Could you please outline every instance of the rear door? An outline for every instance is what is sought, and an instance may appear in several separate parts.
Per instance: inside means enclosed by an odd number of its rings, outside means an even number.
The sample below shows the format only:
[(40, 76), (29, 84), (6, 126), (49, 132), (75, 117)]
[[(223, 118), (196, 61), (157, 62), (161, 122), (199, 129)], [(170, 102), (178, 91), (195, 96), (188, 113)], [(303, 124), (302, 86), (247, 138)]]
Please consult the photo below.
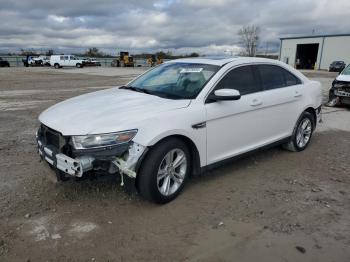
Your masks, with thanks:
[(261, 120), (263, 125), (267, 125), (270, 127), (259, 129), (265, 144), (273, 142), (289, 136), (292, 134), (294, 126), (299, 116), (300, 110), (302, 107), (302, 103), (303, 89), (301, 80), (287, 70), (277, 65), (266, 64), (262, 64), (256, 65), (254, 67), (260, 79), (261, 87), (263, 91), (260, 96), (264, 103), (260, 106), (265, 110)]

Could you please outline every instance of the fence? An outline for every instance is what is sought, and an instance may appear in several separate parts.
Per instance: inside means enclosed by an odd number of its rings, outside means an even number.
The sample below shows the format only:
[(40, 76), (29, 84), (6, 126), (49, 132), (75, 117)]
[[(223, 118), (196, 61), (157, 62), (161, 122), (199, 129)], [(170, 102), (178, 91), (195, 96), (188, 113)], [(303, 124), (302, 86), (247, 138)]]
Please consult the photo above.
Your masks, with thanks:
[[(11, 67), (23, 67), (24, 65), (22, 61), (22, 59), (26, 59), (26, 56), (2, 56), (0, 57), (4, 60), (7, 60), (10, 64)], [(111, 62), (116, 58), (97, 58), (97, 59), (101, 64), (101, 66), (105, 67), (109, 67), (111, 66)], [(135, 66), (141, 66), (145, 67), (149, 66), (147, 63), (147, 59), (134, 59), (135, 63)]]

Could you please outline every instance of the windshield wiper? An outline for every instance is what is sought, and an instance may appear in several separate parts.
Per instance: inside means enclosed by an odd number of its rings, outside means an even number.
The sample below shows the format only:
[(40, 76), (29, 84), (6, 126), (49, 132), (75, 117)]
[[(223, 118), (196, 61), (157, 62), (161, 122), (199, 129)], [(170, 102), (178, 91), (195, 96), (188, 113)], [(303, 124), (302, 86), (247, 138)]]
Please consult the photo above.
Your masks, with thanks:
[(130, 86), (122, 86), (120, 87), (119, 88), (119, 89), (123, 89), (130, 90), (143, 93), (149, 94), (151, 93), (147, 90), (141, 88)]
[(118, 88), (121, 89), (129, 90), (133, 91), (148, 94), (153, 95), (164, 98), (175, 99), (185, 99), (184, 97), (177, 95), (163, 92), (159, 91), (152, 91), (141, 88), (136, 87), (132, 86), (122, 86)]

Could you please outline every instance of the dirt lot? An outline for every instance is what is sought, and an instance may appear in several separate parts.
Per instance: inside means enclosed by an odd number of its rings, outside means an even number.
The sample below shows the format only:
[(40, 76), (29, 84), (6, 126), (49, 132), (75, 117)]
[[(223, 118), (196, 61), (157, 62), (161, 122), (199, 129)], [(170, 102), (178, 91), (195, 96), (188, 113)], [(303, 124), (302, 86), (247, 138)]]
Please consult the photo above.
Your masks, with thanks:
[[(146, 202), (135, 195), (126, 195), (115, 177), (105, 177), (101, 179), (53, 183), (53, 171), (39, 161), (34, 140), (38, 114), (52, 104), (70, 97), (95, 90), (125, 83), (128, 79), (140, 73), (143, 69), (121, 69), (111, 68), (59, 70), (34, 68), (3, 68), (0, 72), (0, 261), (241, 261), (350, 261), (350, 111), (345, 108), (324, 108), (324, 123), (320, 125), (308, 149), (300, 153), (290, 153), (277, 148), (262, 152), (212, 171), (204, 176), (191, 179), (180, 197), (171, 203), (161, 206)], [(322, 81), (325, 96), (335, 74), (306, 72), (307, 76)]]

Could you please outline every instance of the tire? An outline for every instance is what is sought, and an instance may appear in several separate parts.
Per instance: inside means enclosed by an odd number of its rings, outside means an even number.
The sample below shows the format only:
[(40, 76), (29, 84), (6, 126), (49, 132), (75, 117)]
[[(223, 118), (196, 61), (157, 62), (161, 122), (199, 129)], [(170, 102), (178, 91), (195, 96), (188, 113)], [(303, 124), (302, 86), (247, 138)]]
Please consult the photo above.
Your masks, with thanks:
[(64, 182), (69, 180), (70, 179), (68, 175), (67, 175), (63, 172), (59, 170), (55, 170), (56, 176), (58, 182)]
[(83, 66), (79, 63), (77, 63), (76, 66), (77, 68), (81, 68)]
[[(161, 204), (164, 204), (173, 200), (180, 194), (188, 178), (190, 171), (191, 161), (189, 149), (182, 140), (175, 138), (171, 138), (161, 142), (151, 149), (147, 154), (141, 165), (136, 184), (138, 191), (142, 197), (150, 201)], [(173, 164), (178, 159), (182, 159), (180, 165), (174, 168), (169, 163)]]
[(54, 66), (55, 69), (59, 69), (60, 67), (61, 66), (57, 63), (55, 63)]
[(292, 136), (289, 142), (283, 145), (283, 148), (290, 151), (297, 152), (303, 151), (309, 144), (311, 140), (313, 132), (315, 128), (315, 124), (316, 120), (312, 114), (306, 111), (304, 111), (302, 115), (299, 118), (294, 128)]

